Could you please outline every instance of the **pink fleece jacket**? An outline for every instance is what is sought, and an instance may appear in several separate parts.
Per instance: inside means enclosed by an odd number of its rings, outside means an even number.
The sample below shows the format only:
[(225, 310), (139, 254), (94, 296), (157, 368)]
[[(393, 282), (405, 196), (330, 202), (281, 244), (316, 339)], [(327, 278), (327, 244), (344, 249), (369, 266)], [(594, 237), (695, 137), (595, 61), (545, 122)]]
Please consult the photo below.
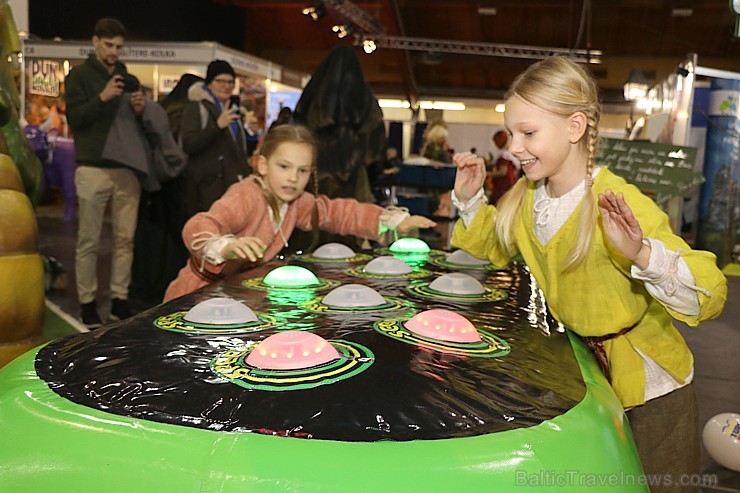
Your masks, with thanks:
[[(186, 224), (183, 230), (183, 241), (192, 254), (195, 265), (201, 266), (202, 250), (193, 250), (192, 243), (199, 233), (209, 232), (219, 236), (229, 234), (239, 237), (250, 236), (260, 238), (267, 246), (264, 256), (255, 263), (230, 261), (217, 265), (205, 262), (205, 270), (213, 274), (230, 273), (246, 270), (269, 261), (284, 247), (283, 236), (288, 240), (295, 227), (305, 231), (311, 231), (311, 216), (314, 200), (318, 202), (319, 229), (333, 233), (354, 235), (375, 240), (378, 236), (380, 214), (384, 210), (377, 205), (359, 202), (353, 199), (332, 199), (320, 194), (316, 200), (312, 194), (304, 192), (299, 198), (290, 203), (281, 226), (282, 235), (274, 230), (268, 203), (259, 184), (251, 177), (231, 186), (220, 200), (215, 202), (209, 211), (196, 214)], [(169, 285), (163, 301), (167, 301), (191, 292), (209, 283), (193, 271), (190, 261), (179, 273), (178, 277)]]

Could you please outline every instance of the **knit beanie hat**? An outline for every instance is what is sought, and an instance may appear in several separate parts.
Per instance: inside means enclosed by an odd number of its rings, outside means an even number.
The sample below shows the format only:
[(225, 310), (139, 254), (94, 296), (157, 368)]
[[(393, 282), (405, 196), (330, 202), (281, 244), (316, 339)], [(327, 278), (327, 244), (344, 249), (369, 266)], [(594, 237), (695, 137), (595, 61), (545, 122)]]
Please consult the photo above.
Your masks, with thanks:
[(235, 72), (231, 65), (227, 62), (223, 60), (215, 60), (208, 64), (206, 78), (205, 82), (208, 84), (216, 77), (221, 74), (228, 74), (235, 78), (236, 76)]

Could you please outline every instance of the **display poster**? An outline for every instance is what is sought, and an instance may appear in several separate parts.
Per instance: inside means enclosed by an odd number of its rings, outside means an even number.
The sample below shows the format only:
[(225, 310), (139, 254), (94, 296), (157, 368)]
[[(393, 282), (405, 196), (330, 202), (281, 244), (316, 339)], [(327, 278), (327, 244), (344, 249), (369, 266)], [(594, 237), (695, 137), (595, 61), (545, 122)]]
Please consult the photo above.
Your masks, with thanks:
[(677, 196), (681, 196), (704, 181), (703, 174), (694, 170), (697, 149), (693, 147), (654, 143), (647, 141), (632, 141), (619, 139), (603, 138), (600, 143), (600, 155), (598, 162), (607, 166), (615, 173), (636, 186), (660, 205)]
[(706, 182), (702, 188), (699, 212), (699, 233), (697, 239), (697, 246), (711, 251), (717, 255), (718, 264), (722, 267), (731, 262), (737, 262), (740, 255), (739, 233), (740, 225), (740, 214), (738, 207), (740, 200), (740, 80), (714, 79), (711, 84), (708, 113), (709, 124), (707, 130), (707, 136), (704, 171)]
[(31, 60), (30, 65), (31, 65), (29, 91), (30, 94), (40, 95), (54, 97), (58, 97), (60, 93), (60, 66), (58, 62), (44, 59)]
[(170, 93), (178, 83), (181, 77), (180, 75), (175, 76), (171, 75), (159, 75), (159, 83), (158, 90), (161, 95), (165, 95)]

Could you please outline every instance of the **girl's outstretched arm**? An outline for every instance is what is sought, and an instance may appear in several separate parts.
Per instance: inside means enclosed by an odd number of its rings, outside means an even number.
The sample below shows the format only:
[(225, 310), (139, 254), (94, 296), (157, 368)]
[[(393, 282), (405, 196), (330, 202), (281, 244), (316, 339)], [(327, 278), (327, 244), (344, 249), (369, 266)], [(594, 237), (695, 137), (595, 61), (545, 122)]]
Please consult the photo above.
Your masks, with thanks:
[(397, 231), (401, 233), (406, 233), (413, 229), (424, 229), (434, 227), (437, 223), (432, 220), (420, 215), (413, 215), (403, 220), (397, 227)]
[(241, 237), (235, 241), (226, 245), (221, 251), (221, 255), (225, 260), (246, 259), (252, 262), (255, 262), (259, 259), (263, 258), (263, 254), (266, 249), (266, 246), (262, 240), (256, 237)]
[(643, 243), (643, 233), (639, 223), (624, 199), (622, 192), (616, 194), (609, 189), (603, 194), (599, 194), (599, 209), (601, 214), (603, 226), (609, 240), (616, 249), (629, 260), (643, 270), (647, 268), (651, 250), (650, 246)]
[(454, 155), (453, 160), (457, 167), (457, 171), (454, 186), (455, 195), (460, 202), (465, 203), (477, 193), (482, 187), (486, 176), (485, 163), (483, 158), (469, 152), (465, 152)]

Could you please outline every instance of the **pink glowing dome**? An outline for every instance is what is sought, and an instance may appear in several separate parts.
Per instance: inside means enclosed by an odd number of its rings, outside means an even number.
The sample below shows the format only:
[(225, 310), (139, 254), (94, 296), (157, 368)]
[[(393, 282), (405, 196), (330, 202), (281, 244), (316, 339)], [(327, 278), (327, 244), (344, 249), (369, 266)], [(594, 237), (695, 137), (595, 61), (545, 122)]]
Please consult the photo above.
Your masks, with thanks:
[(304, 369), (324, 364), (340, 357), (336, 349), (327, 341), (321, 337), (310, 332), (295, 330), (276, 333), (258, 344), (246, 358), (246, 364), (262, 369), (281, 370)]
[(404, 323), (405, 327), (415, 334), (432, 339), (460, 343), (476, 343), (482, 340), (477, 330), (469, 320), (461, 315), (452, 311), (444, 309), (433, 309), (419, 313)]

